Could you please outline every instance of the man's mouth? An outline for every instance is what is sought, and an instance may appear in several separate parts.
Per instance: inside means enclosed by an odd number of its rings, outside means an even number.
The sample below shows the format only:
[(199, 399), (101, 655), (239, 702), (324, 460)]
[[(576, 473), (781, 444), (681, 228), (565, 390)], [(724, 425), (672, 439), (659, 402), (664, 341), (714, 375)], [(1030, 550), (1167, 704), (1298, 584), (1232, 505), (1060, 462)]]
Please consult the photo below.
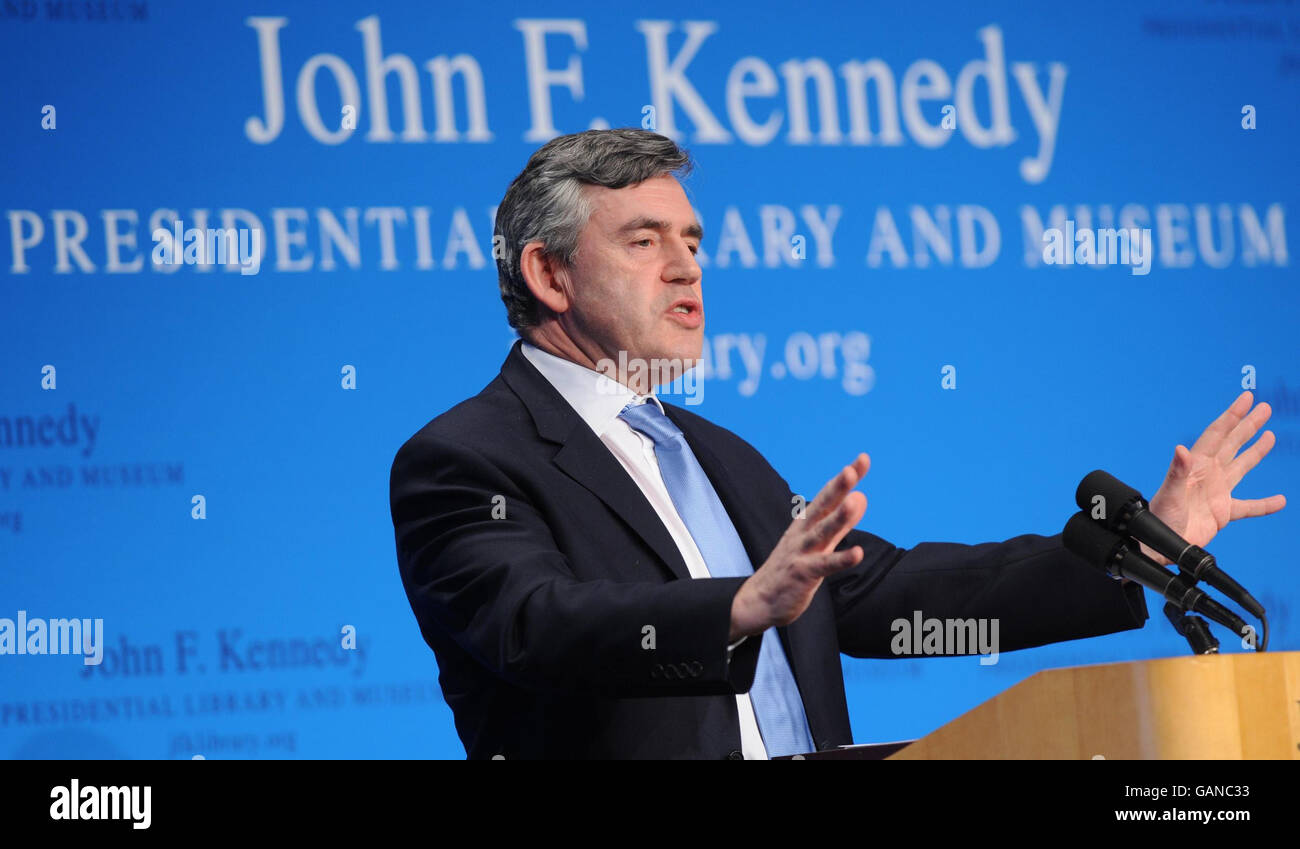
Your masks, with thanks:
[(702, 326), (703, 320), (703, 312), (702, 305), (699, 301), (692, 299), (680, 299), (672, 304), (667, 313), (678, 322), (690, 328), (696, 328)]
[(681, 314), (695, 314), (702, 313), (702, 305), (699, 301), (692, 299), (679, 299), (670, 306), (669, 311)]

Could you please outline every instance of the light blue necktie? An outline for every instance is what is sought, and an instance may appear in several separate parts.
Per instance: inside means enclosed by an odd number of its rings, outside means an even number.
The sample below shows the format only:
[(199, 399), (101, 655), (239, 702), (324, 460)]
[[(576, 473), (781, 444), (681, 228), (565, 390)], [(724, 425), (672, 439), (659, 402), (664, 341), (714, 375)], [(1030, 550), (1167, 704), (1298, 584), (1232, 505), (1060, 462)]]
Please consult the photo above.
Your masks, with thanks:
[[(716, 492), (679, 429), (653, 402), (638, 405), (628, 404), (618, 416), (652, 439), (662, 478), (677, 510), (691, 534), (712, 577), (746, 577), (753, 574), (753, 567), (735, 528)], [(769, 757), (814, 751), (814, 746), (799, 692), (775, 627), (763, 632), (755, 678), (749, 694)]]

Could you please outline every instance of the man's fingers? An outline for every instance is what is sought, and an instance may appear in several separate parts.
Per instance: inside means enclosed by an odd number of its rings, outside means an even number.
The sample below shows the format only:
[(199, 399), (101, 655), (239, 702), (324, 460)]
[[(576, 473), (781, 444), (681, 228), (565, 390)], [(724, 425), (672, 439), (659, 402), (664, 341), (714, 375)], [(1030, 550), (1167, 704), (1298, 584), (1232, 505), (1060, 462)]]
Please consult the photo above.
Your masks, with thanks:
[(1175, 455), (1166, 476), (1166, 483), (1177, 484), (1190, 473), (1193, 463), (1189, 450), (1184, 446), (1180, 444), (1175, 447)]
[(858, 476), (859, 481), (865, 477), (870, 468), (870, 456), (864, 452), (859, 454), (852, 465)]
[(1221, 464), (1226, 465), (1230, 463), (1239, 450), (1252, 438), (1267, 421), (1271, 414), (1271, 407), (1266, 403), (1260, 403), (1232, 429), (1225, 439), (1218, 452), (1217, 458)]
[(1286, 503), (1285, 496), (1278, 494), (1267, 498), (1246, 500), (1238, 499), (1233, 499), (1231, 503), (1231, 521), (1243, 518), (1264, 516), (1277, 512), (1285, 507)]
[(1224, 440), (1250, 408), (1253, 398), (1251, 391), (1245, 391), (1204, 431), (1192, 447), (1193, 452), (1213, 455), (1217, 454)]
[(838, 507), (844, 498), (863, 478), (869, 468), (869, 456), (862, 452), (850, 465), (845, 467), (825, 485), (814, 499), (805, 515), (806, 519), (816, 522)]
[(855, 546), (848, 549), (810, 556), (806, 562), (810, 571), (818, 577), (823, 578), (853, 566), (862, 561), (863, 553), (861, 546)]
[(1235, 488), (1248, 472), (1253, 469), (1274, 446), (1276, 442), (1275, 434), (1271, 431), (1265, 431), (1252, 445), (1231, 461), (1227, 469), (1227, 475), (1229, 483), (1229, 489)]
[(853, 528), (865, 513), (866, 505), (866, 496), (858, 492), (850, 492), (843, 500), (839, 507), (821, 520), (809, 526), (799, 545), (799, 551), (824, 550), (835, 547), (847, 532)]

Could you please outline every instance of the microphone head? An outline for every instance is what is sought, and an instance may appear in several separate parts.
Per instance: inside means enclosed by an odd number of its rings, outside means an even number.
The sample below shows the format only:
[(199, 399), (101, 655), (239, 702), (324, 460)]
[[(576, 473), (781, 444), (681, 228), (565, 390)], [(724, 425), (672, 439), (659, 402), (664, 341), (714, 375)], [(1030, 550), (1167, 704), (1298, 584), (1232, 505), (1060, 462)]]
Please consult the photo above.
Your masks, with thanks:
[(1082, 510), (1092, 515), (1099, 505), (1102, 509), (1100, 519), (1108, 528), (1117, 529), (1124, 520), (1124, 512), (1130, 505), (1139, 504), (1145, 507), (1145, 502), (1139, 492), (1103, 470), (1095, 470), (1084, 477), (1076, 490), (1076, 504)]
[(1063, 530), (1063, 542), (1066, 548), (1093, 566), (1108, 572), (1110, 566), (1119, 550), (1126, 545), (1125, 539), (1110, 531), (1091, 519), (1086, 512), (1080, 511), (1073, 515), (1068, 521)]

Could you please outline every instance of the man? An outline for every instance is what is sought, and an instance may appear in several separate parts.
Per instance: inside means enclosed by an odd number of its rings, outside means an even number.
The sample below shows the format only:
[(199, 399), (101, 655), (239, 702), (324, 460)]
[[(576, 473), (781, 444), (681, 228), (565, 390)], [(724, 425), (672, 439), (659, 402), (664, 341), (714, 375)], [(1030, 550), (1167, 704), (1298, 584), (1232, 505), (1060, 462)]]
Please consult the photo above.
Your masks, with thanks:
[[(486, 389), (431, 421), (398, 451), (391, 473), (391, 504), (401, 576), (424, 637), (436, 655), (443, 690), (470, 758), (765, 758), (852, 743), (839, 656), (892, 657), (890, 621), (918, 610), (938, 619), (999, 619), (1001, 651), (1141, 627), (1148, 615), (1141, 587), (1111, 580), (1064, 550), (1059, 537), (1028, 536), (980, 545), (925, 543), (906, 551), (857, 528), (867, 501), (856, 489), (870, 463), (862, 453), (830, 480), (805, 510), (784, 479), (742, 438), (652, 394), (699, 360), (704, 326), (698, 224), (676, 175), (689, 171), (690, 158), (667, 138), (641, 130), (615, 129), (559, 137), (540, 148), (508, 189), (496, 216), (500, 289), (510, 323), (521, 336)], [(1180, 445), (1151, 509), (1191, 541), (1204, 545), (1229, 520), (1281, 510), (1282, 496), (1255, 501), (1233, 500), (1230, 490), (1273, 446), (1271, 431), (1237, 456), (1271, 412), (1245, 393), (1188, 449)]]

